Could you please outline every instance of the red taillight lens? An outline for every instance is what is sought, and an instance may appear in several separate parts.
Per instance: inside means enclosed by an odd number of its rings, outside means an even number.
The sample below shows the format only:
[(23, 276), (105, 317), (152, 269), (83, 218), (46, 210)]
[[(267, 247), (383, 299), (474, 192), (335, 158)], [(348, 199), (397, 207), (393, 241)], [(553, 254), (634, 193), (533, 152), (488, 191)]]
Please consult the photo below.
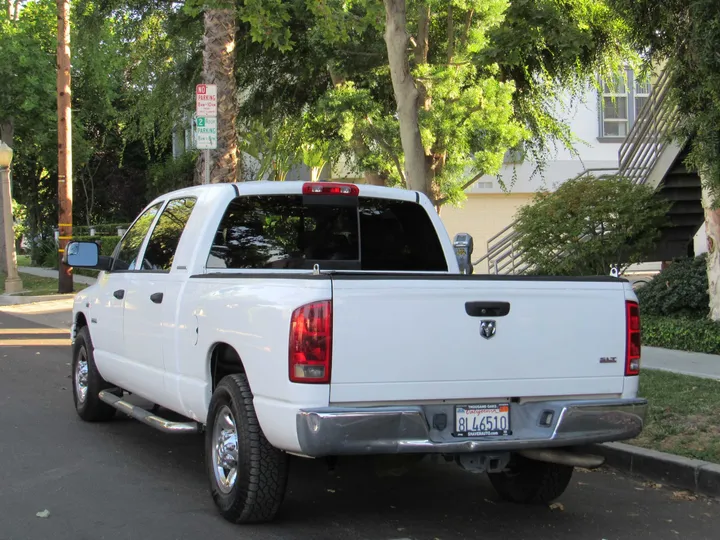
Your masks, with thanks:
[(359, 190), (358, 186), (352, 184), (348, 184), (325, 182), (310, 182), (303, 185), (302, 193), (305, 195), (314, 195), (319, 194), (332, 195), (336, 195), (359, 196)]
[(294, 311), (291, 318), (289, 348), (289, 375), (290, 381), (300, 383), (330, 383), (332, 341), (332, 306), (331, 301), (322, 301), (301, 306)]
[(639, 307), (638, 303), (631, 301), (627, 301), (626, 304), (626, 348), (625, 376), (632, 376), (639, 375), (640, 369), (641, 347), (641, 332)]

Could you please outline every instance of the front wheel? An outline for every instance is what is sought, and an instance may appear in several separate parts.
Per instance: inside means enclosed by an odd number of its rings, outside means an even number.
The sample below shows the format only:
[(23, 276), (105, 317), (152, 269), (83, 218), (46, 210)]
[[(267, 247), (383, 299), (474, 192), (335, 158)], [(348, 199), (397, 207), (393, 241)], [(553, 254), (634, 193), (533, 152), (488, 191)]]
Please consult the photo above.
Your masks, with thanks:
[(288, 455), (272, 446), (264, 436), (255, 413), (252, 393), (245, 375), (235, 374), (223, 378), (215, 389), (210, 404), (206, 430), (206, 466), (208, 471), (212, 496), (222, 516), (233, 523), (252, 523), (267, 522), (274, 519), (284, 498), (287, 483)]
[(100, 400), (99, 395), (100, 391), (113, 387), (103, 379), (97, 369), (94, 359), (93, 347), (88, 327), (82, 327), (78, 332), (73, 346), (72, 375), (74, 404), (78, 415), (84, 420), (90, 422), (106, 421), (114, 418), (116, 409)]
[(488, 473), (488, 478), (495, 489), (502, 498), (510, 502), (528, 504), (546, 504), (560, 497), (568, 487), (574, 470), (571, 466), (550, 463), (533, 460), (515, 455), (510, 463), (508, 469), (499, 473)]

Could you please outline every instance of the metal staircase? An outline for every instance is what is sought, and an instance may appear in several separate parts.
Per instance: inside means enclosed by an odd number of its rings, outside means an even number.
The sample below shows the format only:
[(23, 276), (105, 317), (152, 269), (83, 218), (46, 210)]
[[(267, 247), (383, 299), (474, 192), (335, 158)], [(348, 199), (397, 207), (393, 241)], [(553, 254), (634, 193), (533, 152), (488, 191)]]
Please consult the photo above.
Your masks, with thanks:
[[(619, 151), (619, 169), (587, 169), (574, 178), (590, 174), (599, 179), (616, 175), (628, 178), (635, 183), (651, 185), (656, 191), (657, 196), (671, 201), (668, 226), (663, 229), (655, 251), (648, 261), (664, 261), (686, 256), (692, 249), (692, 239), (704, 221), (700, 180), (696, 173), (689, 172), (682, 163), (687, 154), (687, 141), (672, 140), (669, 135), (678, 122), (678, 114), (666, 98), (670, 89), (670, 79), (668, 73), (663, 71)], [(522, 274), (532, 270), (532, 263), (526, 259), (519, 245), (520, 233), (516, 231), (514, 222), (488, 240), (486, 254), (472, 263), (475, 267), (486, 260), (489, 274)], [(560, 249), (556, 255), (561, 258), (564, 254)]]

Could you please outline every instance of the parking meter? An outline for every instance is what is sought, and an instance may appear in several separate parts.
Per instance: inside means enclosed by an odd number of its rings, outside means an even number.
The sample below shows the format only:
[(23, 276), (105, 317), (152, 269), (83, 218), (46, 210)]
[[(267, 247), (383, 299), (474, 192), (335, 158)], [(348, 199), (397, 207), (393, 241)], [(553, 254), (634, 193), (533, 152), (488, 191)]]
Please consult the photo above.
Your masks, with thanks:
[(473, 249), (473, 239), (471, 235), (466, 233), (457, 233), (453, 241), (453, 248), (457, 259), (461, 274), (473, 274), (473, 268), (471, 260)]

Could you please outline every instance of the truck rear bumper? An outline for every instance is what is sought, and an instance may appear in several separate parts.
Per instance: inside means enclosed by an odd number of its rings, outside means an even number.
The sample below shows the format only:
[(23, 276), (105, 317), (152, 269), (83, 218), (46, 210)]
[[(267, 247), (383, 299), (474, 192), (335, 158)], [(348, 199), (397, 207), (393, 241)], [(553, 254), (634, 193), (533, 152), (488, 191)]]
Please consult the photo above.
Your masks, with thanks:
[[(333, 407), (301, 410), (296, 417), (298, 439), (302, 454), (312, 457), (336, 455), (356, 455), (410, 453), (461, 453), (572, 446), (630, 439), (638, 435), (643, 429), (647, 405), (645, 399), (618, 399), (612, 400), (555, 401), (512, 403), (510, 409), (512, 434), (505, 436), (462, 438), (454, 436), (454, 405), (435, 405), (347, 408)], [(552, 420), (543, 422), (552, 411)]]

